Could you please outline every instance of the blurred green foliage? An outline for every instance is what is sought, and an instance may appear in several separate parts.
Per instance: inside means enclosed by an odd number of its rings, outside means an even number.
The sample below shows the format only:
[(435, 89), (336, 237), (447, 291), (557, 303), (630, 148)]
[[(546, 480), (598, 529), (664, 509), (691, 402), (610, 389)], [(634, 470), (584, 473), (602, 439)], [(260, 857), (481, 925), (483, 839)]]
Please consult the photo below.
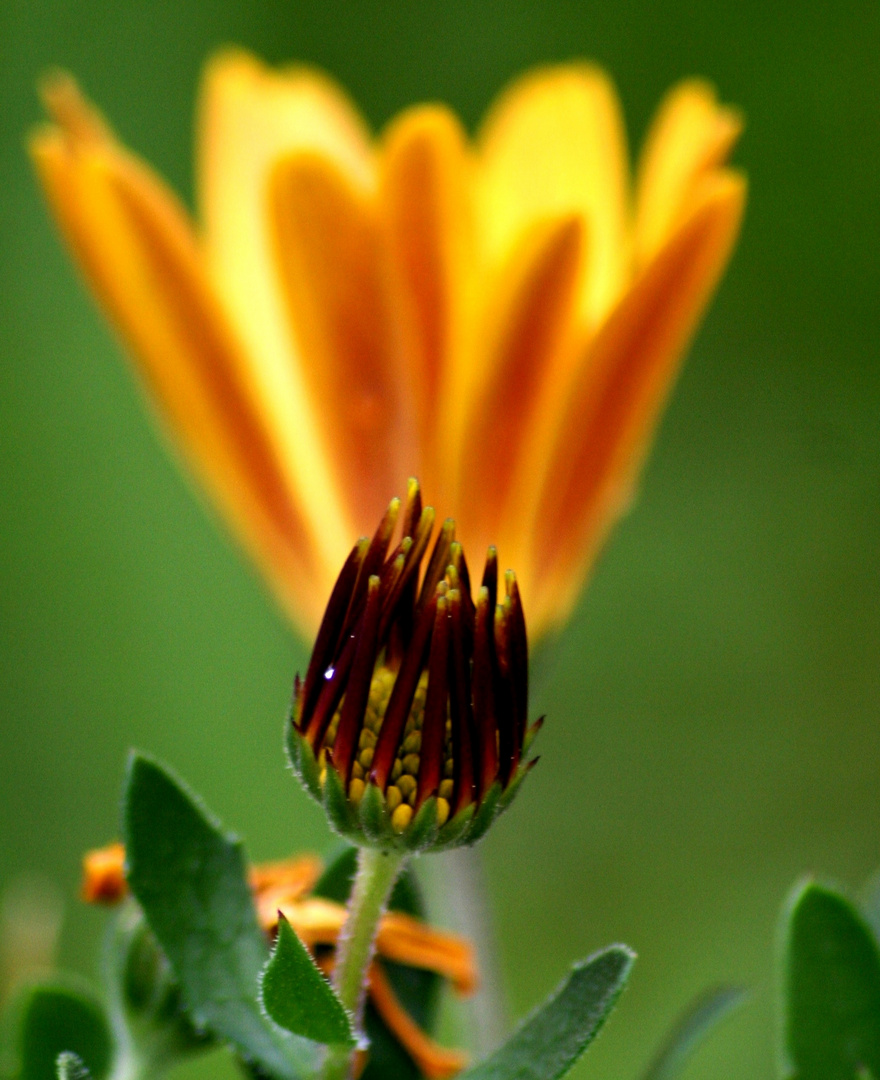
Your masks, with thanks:
[[(617, 530), (571, 626), (545, 660), (533, 711), (551, 713), (532, 782), (483, 846), (516, 1014), (555, 986), (573, 958), (620, 939), (638, 949), (640, 961), (619, 1013), (575, 1076), (634, 1076), (686, 1001), (709, 982), (752, 985), (755, 996), (695, 1057), (687, 1077), (771, 1076), (773, 1065), (773, 926), (792, 879), (807, 869), (859, 881), (880, 861), (877, 779), (880, 760), (880, 179), (880, 8), (874, 0), (700, 3), (696, 0), (375, 2), (242, 0), (7, 0), (0, 8), (0, 701), (0, 885), (24, 870), (53, 877), (71, 899), (61, 952), (65, 964), (91, 972), (102, 917), (74, 901), (80, 851), (114, 837), (125, 748), (135, 743), (172, 762), (262, 858), (327, 843), (321, 816), (284, 772), (280, 736), (294, 670), (306, 657), (257, 579), (165, 452), (110, 334), (84, 294), (47, 218), (23, 151), (26, 132), (40, 118), (33, 84), (53, 64), (71, 68), (127, 140), (190, 198), (193, 107), (200, 65), (214, 46), (238, 41), (273, 61), (297, 58), (325, 67), (345, 83), (377, 127), (411, 101), (448, 100), (472, 126), (503, 82), (528, 65), (581, 55), (598, 59), (617, 79), (635, 146), (660, 96), (679, 76), (704, 74), (747, 113), (748, 129), (737, 157), (752, 179), (743, 240), (676, 390), (634, 512)], [(215, 1058), (179, 1076), (227, 1076)]]

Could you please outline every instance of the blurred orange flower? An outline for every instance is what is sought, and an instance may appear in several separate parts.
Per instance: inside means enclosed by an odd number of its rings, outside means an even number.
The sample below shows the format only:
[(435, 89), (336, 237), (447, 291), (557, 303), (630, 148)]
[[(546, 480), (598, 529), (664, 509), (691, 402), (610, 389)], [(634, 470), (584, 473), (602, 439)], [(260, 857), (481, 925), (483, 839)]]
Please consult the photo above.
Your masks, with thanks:
[(375, 140), (342, 90), (324, 75), (301, 67), (272, 71), (242, 52), (216, 55), (205, 73), (198, 128), (198, 228), (163, 181), (120, 144), (66, 76), (48, 81), (44, 96), (54, 123), (35, 133), (32, 150), (48, 199), (89, 283), (126, 344), (178, 443), (300, 628), (311, 635), (353, 538), (370, 531), (392, 493), (415, 474), (438, 513), (455, 517), (462, 541), (475, 553), (494, 542), (517, 571), (534, 639), (566, 617), (606, 532), (624, 508), (684, 350), (732, 251), (745, 200), (745, 179), (725, 164), (742, 122), (702, 81), (683, 82), (667, 96), (650, 130), (633, 185), (616, 91), (603, 71), (583, 63), (528, 72), (500, 96), (472, 140), (449, 108), (431, 103), (407, 109)]
[[(324, 868), (320, 859), (310, 854), (250, 867), (249, 880), (259, 925), (273, 939), (283, 914), (324, 973), (329, 976), (335, 962), (335, 949), (349, 913), (344, 906), (311, 894)], [(459, 995), (473, 995), (478, 981), (473, 947), (468, 941), (396, 910), (383, 913), (376, 938), (377, 958), (436, 973), (449, 980)], [(367, 973), (370, 1001), (389, 1029), (428, 1080), (447, 1080), (467, 1065), (467, 1056), (458, 1050), (444, 1048), (432, 1040), (414, 1021), (397, 997), (382, 964), (374, 958)], [(87, 852), (83, 860), (82, 899), (88, 903), (115, 906), (128, 896), (124, 846), (118, 842)]]

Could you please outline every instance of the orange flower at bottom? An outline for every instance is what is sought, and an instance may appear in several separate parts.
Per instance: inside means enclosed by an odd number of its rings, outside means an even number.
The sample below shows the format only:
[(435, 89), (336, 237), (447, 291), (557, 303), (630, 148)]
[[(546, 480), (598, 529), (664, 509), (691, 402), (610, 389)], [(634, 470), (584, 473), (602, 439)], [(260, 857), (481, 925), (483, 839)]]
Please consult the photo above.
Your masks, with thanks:
[[(307, 855), (252, 867), (249, 877), (260, 926), (272, 938), (277, 930), (279, 914), (283, 914), (326, 976), (332, 972), (335, 957), (333, 952), (348, 913), (344, 906), (309, 894), (319, 878), (323, 868), (320, 858)], [(376, 945), (378, 957), (392, 962), (431, 971), (448, 979), (459, 994), (470, 995), (477, 987), (474, 952), (469, 943), (400, 912), (386, 912), (380, 924)], [(465, 1054), (438, 1046), (412, 1019), (397, 998), (381, 964), (373, 960), (368, 975), (369, 998), (376, 1011), (427, 1080), (443, 1080), (456, 1074), (468, 1063)], [(124, 868), (125, 851), (121, 842), (88, 852), (83, 861), (84, 872), (81, 895), (85, 902), (112, 905), (124, 899), (128, 891)]]

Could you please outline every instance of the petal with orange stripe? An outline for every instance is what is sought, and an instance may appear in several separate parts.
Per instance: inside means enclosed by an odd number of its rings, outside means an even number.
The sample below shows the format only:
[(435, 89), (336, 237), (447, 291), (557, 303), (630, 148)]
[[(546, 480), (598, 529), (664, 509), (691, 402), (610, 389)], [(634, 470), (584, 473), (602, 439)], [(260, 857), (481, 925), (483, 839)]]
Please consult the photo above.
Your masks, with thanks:
[[(550, 606), (554, 620), (564, 616), (574, 603), (585, 571), (605, 533), (627, 503), (659, 415), (701, 313), (729, 257), (740, 223), (745, 197), (745, 180), (735, 173), (725, 173), (708, 182), (690, 216), (647, 267), (598, 334), (585, 359), (559, 435), (533, 532), (537, 544), (534, 556), (542, 601)], [(550, 614), (529, 609), (533, 624)]]
[(690, 210), (695, 187), (701, 178), (722, 167), (743, 128), (743, 118), (737, 110), (719, 104), (714, 89), (705, 81), (693, 79), (681, 83), (670, 92), (660, 107), (650, 130), (641, 155), (636, 190), (635, 254), (638, 267), (644, 266), (669, 237), (683, 215)]
[(314, 413), (321, 427), (322, 442), (333, 468), (336, 484), (353, 516), (351, 531), (364, 533), (387, 502), (387, 492), (405, 483), (413, 457), (414, 431), (393, 339), (376, 214), (370, 194), (355, 185), (327, 156), (305, 151), (279, 160), (273, 172), (269, 203), (275, 237), (275, 257), (292, 326), (302, 354), (310, 359), (304, 373)]
[(579, 307), (582, 317), (591, 324), (600, 319), (617, 298), (627, 275), (628, 258), (629, 171), (625, 132), (616, 91), (605, 73), (590, 64), (572, 64), (535, 70), (514, 82), (493, 105), (480, 132), (479, 212), (488, 251), (502, 258), (527, 222), (574, 213), (586, 219), (590, 245)]
[[(95, 294), (126, 343), (173, 433), (288, 606), (300, 607), (303, 596), (300, 578), (314, 569), (312, 549), (275, 448), (271, 445), (241, 374), (247, 363), (234, 333), (206, 277), (188, 218), (176, 199), (149, 169), (105, 135), (69, 81), (48, 88), (47, 99), (63, 128), (46, 128), (32, 139), (31, 150), (51, 206)], [(319, 591), (308, 602), (320, 605)]]
[(446, 441), (447, 417), (464, 378), (459, 360), (463, 355), (467, 319), (473, 303), (475, 265), (472, 175), (473, 161), (465, 133), (455, 114), (442, 106), (429, 105), (410, 109), (394, 121), (383, 137), (378, 200), (389, 257), (393, 303), (405, 357), (407, 380), (415, 399), (422, 457), (416, 470), (431, 498), (438, 498), (445, 477), (438, 475), (437, 460)]

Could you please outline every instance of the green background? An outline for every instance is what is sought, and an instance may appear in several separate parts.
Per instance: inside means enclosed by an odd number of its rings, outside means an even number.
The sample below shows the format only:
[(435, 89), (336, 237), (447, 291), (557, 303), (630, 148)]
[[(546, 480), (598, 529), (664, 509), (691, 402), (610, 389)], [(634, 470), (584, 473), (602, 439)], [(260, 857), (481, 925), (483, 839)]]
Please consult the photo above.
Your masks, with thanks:
[[(38, 115), (34, 82), (52, 64), (71, 68), (128, 141), (190, 198), (193, 106), (201, 62), (216, 45), (239, 41), (273, 61), (300, 58), (326, 67), (348, 87), (376, 127), (412, 101), (435, 98), (450, 102), (472, 127), (504, 81), (532, 63), (583, 56), (599, 59), (618, 81), (634, 146), (664, 90), (681, 75), (704, 74), (747, 113), (748, 129), (735, 159), (750, 173), (751, 197), (740, 247), (685, 368), (632, 514), (617, 529), (532, 707), (550, 716), (540, 741), (541, 761), (518, 802), (483, 845), (515, 1014), (521, 1015), (560, 979), (571, 960), (618, 939), (640, 951), (631, 990), (577, 1076), (635, 1077), (679, 1007), (707, 983), (732, 980), (754, 988), (751, 1002), (694, 1058), (689, 1078), (772, 1076), (774, 924), (783, 897), (798, 874), (814, 870), (856, 885), (880, 862), (880, 307), (880, 4), (872, 2), (596, 2), (288, 3), (5, 0), (0, 21), (0, 886), (24, 870), (53, 878), (69, 898), (61, 960), (89, 972), (103, 918), (75, 902), (79, 853), (114, 836), (124, 751), (135, 744), (171, 762), (243, 836), (257, 859), (325, 844), (324, 823), (282, 769), (281, 730), (293, 673), (307, 658), (257, 579), (166, 453), (108, 330), (86, 296), (47, 219), (22, 147)], [(227, 1075), (216, 1059), (184, 1075)]]

